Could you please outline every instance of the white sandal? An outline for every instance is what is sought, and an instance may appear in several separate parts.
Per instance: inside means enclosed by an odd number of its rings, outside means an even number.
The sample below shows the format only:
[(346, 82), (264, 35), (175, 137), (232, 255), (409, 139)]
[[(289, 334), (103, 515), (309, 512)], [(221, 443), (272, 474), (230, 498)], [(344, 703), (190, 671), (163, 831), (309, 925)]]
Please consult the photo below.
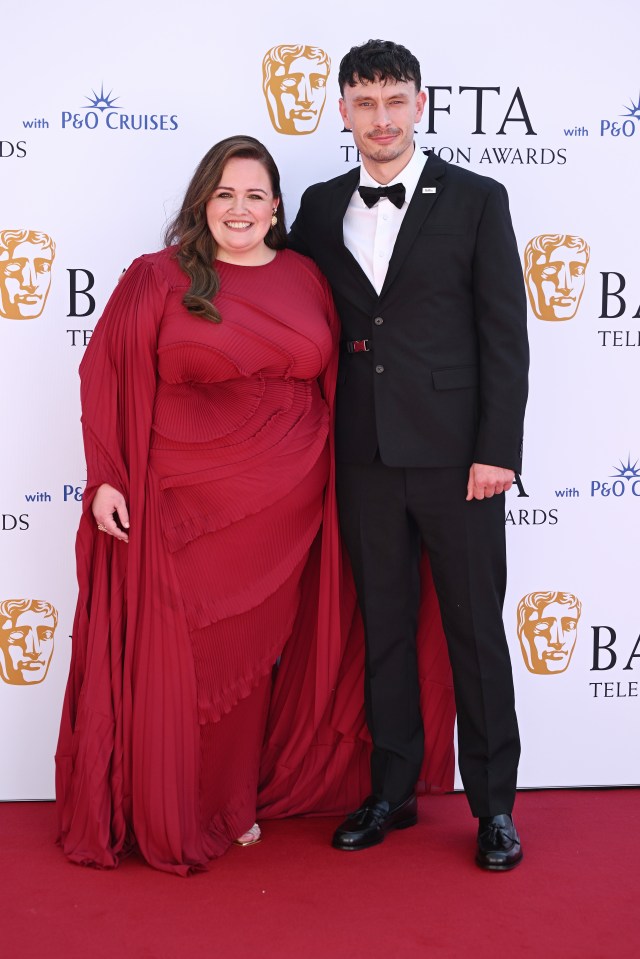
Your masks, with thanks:
[(260, 827), (256, 822), (252, 827), (233, 842), (236, 844), (243, 847), (254, 845), (261, 841), (261, 831)]

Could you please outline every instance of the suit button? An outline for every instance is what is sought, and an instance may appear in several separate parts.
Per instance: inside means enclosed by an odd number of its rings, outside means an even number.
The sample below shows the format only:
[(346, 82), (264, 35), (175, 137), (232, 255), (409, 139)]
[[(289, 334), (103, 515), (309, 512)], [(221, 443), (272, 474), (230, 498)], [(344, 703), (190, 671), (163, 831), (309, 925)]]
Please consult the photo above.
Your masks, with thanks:
[(374, 320), (374, 324), (378, 326), (382, 325), (384, 321), (382, 317), (375, 317)]
[(379, 364), (380, 365), (376, 365), (375, 369), (376, 373), (380, 374), (384, 372), (384, 366)]

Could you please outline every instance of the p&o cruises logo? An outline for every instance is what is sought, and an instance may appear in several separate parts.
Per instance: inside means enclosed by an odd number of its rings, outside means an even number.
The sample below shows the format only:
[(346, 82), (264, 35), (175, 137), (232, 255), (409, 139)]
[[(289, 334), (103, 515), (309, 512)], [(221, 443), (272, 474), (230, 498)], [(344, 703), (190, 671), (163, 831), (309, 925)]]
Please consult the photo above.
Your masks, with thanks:
[[(640, 139), (640, 94), (635, 102), (631, 96), (622, 106), (623, 113), (615, 113), (606, 118), (601, 118), (599, 122), (599, 137), (612, 137), (620, 142), (636, 137), (636, 133)], [(574, 125), (570, 125), (563, 130), (565, 137), (574, 138), (582, 138), (587, 137), (594, 132), (593, 125), (591, 129), (582, 122), (579, 122)]]
[(630, 103), (623, 106), (625, 112), (619, 115), (617, 119), (601, 119), (600, 124), (600, 137), (606, 136), (628, 138), (634, 137), (637, 132), (640, 137), (640, 94), (636, 102), (630, 99)]
[(630, 454), (626, 464), (621, 460), (619, 467), (614, 467), (615, 473), (610, 475), (606, 480), (592, 480), (590, 493), (591, 497), (618, 498), (625, 496), (631, 496), (640, 498), (640, 470), (637, 459), (632, 465)]
[(63, 111), (61, 117), (62, 129), (87, 129), (92, 130), (105, 127), (115, 131), (174, 131), (178, 129), (178, 118), (176, 114), (127, 112), (123, 106), (118, 103), (120, 96), (113, 96), (113, 91), (105, 92), (103, 83), (98, 94), (92, 89), (92, 95), (84, 98), (90, 102), (80, 108), (79, 112)]

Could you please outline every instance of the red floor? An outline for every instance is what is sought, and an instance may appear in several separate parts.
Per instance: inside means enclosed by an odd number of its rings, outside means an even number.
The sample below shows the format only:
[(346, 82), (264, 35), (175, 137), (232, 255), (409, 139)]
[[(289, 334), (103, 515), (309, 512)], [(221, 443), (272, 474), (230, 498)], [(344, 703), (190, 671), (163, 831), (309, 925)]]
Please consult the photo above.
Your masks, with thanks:
[(388, 836), (383, 845), (360, 853), (339, 853), (327, 844), (336, 820), (294, 820), (266, 823), (262, 844), (246, 849), (235, 847), (205, 874), (183, 880), (155, 872), (133, 858), (111, 873), (69, 865), (54, 844), (54, 813), (52, 804), (0, 804), (0, 954), (5, 959), (134, 957), (142, 959), (245, 959), (410, 959), (414, 957), (616, 959), (640, 956), (640, 789), (526, 792), (519, 794), (515, 817), (523, 839), (525, 862), (509, 874), (485, 874), (473, 864), (474, 825), (462, 795), (421, 799), (418, 827)]

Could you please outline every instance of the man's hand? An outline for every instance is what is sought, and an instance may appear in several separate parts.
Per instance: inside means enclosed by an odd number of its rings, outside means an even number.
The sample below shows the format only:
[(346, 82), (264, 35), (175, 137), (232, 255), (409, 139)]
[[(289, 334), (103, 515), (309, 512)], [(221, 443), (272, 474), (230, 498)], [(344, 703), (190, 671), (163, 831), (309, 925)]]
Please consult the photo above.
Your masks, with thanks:
[(466, 500), (489, 498), (496, 494), (508, 491), (512, 486), (515, 476), (514, 471), (504, 468), (474, 463), (470, 468)]
[(97, 490), (91, 505), (92, 513), (102, 534), (108, 534), (121, 541), (128, 542), (129, 538), (126, 532), (120, 529), (113, 516), (116, 512), (120, 523), (124, 530), (129, 530), (129, 516), (124, 496), (117, 490), (108, 484), (102, 484)]

